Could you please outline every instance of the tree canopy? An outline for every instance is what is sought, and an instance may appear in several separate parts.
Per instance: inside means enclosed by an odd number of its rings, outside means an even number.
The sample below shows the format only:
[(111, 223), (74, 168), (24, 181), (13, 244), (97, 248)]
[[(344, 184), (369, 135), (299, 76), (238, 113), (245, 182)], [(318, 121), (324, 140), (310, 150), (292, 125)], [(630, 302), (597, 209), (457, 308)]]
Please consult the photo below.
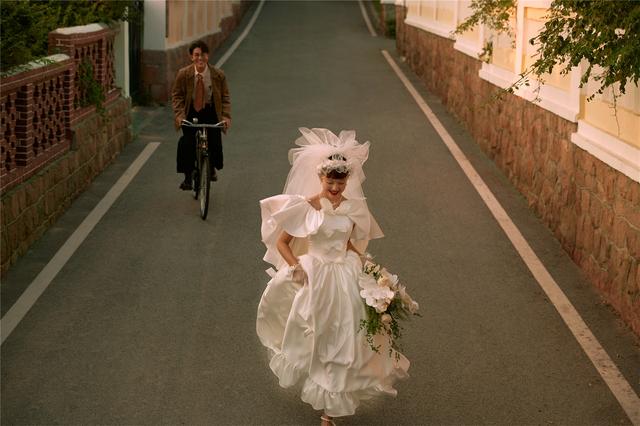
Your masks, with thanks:
[(47, 56), (48, 44), (48, 33), (57, 28), (74, 26), (100, 22), (109, 24), (119, 20), (130, 20), (139, 18), (131, 14), (133, 0), (54, 0), (44, 1), (36, 0), (20, 1), (0, 1), (0, 68), (3, 73), (14, 67), (42, 57)]

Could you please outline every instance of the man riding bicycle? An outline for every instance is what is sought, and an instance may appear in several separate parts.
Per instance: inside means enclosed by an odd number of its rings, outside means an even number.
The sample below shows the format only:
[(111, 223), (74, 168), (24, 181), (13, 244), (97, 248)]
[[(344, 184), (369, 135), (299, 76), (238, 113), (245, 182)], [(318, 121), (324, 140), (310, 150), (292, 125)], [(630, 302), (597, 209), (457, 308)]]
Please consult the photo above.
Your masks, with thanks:
[[(225, 122), (222, 131), (226, 134), (231, 124), (231, 102), (225, 75), (220, 69), (208, 64), (208, 46), (203, 41), (199, 40), (192, 43), (189, 47), (189, 53), (192, 64), (183, 68), (178, 71), (172, 90), (172, 105), (174, 113), (176, 131), (180, 129), (182, 120), (186, 119), (192, 122), (196, 119), (200, 124), (214, 124), (220, 121)], [(178, 143), (177, 158), (177, 172), (185, 175), (184, 181), (180, 185), (180, 189), (187, 190), (192, 190), (191, 177), (194, 168), (195, 156), (195, 129), (183, 128), (183, 136)], [(207, 129), (210, 156), (211, 180), (217, 180), (216, 171), (223, 168), (223, 156), (220, 129)]]

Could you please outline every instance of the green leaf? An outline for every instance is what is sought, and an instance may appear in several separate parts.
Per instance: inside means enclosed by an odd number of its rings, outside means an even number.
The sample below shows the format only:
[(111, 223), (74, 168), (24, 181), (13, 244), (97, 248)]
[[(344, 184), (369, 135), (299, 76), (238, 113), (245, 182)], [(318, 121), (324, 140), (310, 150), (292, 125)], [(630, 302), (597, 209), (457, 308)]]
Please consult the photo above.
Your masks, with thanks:
[[(555, 66), (560, 66), (560, 73), (565, 74), (584, 60), (590, 63), (582, 74), (580, 81), (581, 88), (591, 79), (599, 83), (599, 93), (616, 84), (620, 84), (620, 93), (624, 93), (623, 88), (630, 83), (636, 84), (640, 78), (640, 1), (618, 0), (553, 0), (550, 5), (544, 27), (538, 35), (529, 40), (530, 45), (538, 46), (536, 59), (525, 72), (527, 76), (533, 74), (539, 81), (547, 73), (552, 72)], [(478, 25), (483, 24), (498, 32), (508, 32), (511, 16), (515, 9), (515, 0), (472, 0), (470, 6), (472, 14), (456, 28), (456, 33), (462, 33)], [(492, 53), (486, 45), (480, 58), (487, 61)], [(528, 81), (521, 78), (511, 88), (515, 89)], [(594, 75), (594, 65), (603, 68), (602, 74)], [(592, 100), (594, 96), (588, 96), (587, 100)]]

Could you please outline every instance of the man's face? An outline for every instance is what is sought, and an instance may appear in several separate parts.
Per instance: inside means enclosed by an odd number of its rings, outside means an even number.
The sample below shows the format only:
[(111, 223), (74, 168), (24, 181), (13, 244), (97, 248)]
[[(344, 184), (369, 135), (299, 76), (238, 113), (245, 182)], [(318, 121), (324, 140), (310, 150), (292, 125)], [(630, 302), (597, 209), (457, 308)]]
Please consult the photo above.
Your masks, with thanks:
[(198, 72), (203, 72), (208, 62), (208, 53), (203, 53), (201, 48), (196, 48), (192, 51), (191, 58), (192, 62), (195, 66)]

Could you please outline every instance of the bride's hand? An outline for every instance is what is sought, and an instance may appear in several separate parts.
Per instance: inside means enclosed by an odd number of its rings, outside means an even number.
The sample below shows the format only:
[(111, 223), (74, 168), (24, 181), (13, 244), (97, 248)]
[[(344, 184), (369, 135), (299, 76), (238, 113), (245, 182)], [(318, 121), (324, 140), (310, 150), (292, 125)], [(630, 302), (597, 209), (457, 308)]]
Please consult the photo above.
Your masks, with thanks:
[(292, 279), (294, 282), (302, 284), (306, 281), (307, 277), (306, 273), (300, 264), (296, 264), (296, 265), (290, 267)]

